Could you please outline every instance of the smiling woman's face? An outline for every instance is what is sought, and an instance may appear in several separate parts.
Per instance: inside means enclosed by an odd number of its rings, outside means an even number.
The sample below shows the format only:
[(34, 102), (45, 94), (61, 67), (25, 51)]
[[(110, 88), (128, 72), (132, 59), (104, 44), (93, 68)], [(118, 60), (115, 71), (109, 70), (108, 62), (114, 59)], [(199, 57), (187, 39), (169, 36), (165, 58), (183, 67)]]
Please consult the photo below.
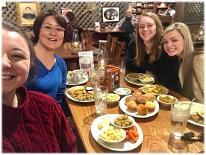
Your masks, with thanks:
[(155, 21), (150, 17), (144, 16), (140, 18), (139, 25), (139, 34), (142, 39), (144, 42), (153, 41), (154, 38), (156, 34), (156, 26)]
[(18, 33), (17, 32), (9, 31), (5, 29), (3, 29), (2, 48), (3, 46), (2, 61), (2, 81), (3, 91), (3, 95), (15, 92), (18, 87), (24, 84), (25, 81), (27, 80), (30, 68), (30, 54), (28, 45), (24, 38)]
[[(45, 48), (52, 51), (53, 50), (61, 46), (63, 42), (64, 38), (64, 31), (61, 32), (56, 29), (62, 29), (62, 27), (61, 27), (53, 16), (48, 16), (48, 18), (47, 16), (42, 24), (42, 26), (40, 30), (39, 38), (38, 43), (39, 43)], [(49, 30), (45, 27), (43, 27), (43, 25), (48, 27), (49, 26), (51, 30), (47, 31)]]
[(174, 30), (167, 32), (163, 37), (163, 44), (165, 52), (170, 56), (175, 56), (175, 55), (179, 56), (182, 53), (184, 49), (184, 40), (181, 34), (176, 30)]

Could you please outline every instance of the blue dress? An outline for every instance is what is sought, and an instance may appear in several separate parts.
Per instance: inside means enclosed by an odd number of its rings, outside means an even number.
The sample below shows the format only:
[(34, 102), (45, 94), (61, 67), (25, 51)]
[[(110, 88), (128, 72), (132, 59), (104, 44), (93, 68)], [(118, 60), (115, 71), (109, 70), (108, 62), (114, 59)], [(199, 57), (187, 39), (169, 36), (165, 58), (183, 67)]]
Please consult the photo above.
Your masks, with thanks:
[(63, 59), (60, 57), (56, 55), (54, 55), (56, 59), (56, 62), (49, 71), (41, 61), (37, 58), (35, 62), (35, 69), (36, 75), (35, 73), (35, 78), (32, 82), (28, 83), (26, 83), (26, 86), (28, 90), (33, 90), (41, 92), (50, 96), (57, 100), (58, 102), (61, 106), (63, 105), (63, 101), (64, 91), (66, 87), (66, 83), (67, 67)]

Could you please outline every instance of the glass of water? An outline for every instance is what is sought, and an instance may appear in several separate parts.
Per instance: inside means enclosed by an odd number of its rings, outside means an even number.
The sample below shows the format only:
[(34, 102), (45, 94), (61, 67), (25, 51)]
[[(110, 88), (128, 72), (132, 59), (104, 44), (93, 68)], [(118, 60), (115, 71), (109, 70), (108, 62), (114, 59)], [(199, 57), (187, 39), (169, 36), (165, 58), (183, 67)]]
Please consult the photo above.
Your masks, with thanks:
[(187, 146), (186, 142), (185, 142), (181, 140), (181, 135), (182, 137), (184, 133), (186, 128), (188, 118), (190, 114), (190, 111), (192, 102), (190, 101), (181, 101), (176, 104), (172, 104), (171, 107), (171, 123), (172, 127), (169, 139), (168, 144), (169, 149), (174, 152), (187, 152)]
[(96, 113), (97, 115), (101, 115), (105, 114), (105, 112), (107, 108), (107, 103), (105, 99), (107, 95), (108, 91), (108, 87), (106, 86), (100, 85), (96, 85), (94, 89), (95, 99), (95, 107)]

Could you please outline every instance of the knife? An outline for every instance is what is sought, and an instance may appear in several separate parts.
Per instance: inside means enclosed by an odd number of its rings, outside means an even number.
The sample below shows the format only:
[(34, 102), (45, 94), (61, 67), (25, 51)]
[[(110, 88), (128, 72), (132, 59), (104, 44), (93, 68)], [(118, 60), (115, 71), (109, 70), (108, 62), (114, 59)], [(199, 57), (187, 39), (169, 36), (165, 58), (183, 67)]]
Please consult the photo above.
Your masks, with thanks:
[(189, 133), (185, 133), (181, 138), (182, 140), (193, 141), (204, 141), (204, 133), (201, 133), (197, 136), (195, 136), (193, 132), (187, 132)]

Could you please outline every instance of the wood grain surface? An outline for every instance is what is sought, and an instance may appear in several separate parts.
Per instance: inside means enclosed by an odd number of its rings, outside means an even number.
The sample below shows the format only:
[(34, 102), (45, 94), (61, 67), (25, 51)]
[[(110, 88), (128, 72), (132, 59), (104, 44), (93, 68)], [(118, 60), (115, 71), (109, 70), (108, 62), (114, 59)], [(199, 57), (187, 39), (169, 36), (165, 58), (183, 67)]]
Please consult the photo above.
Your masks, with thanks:
[[(170, 113), (171, 115), (170, 109), (166, 108), (160, 106), (160, 110), (156, 115), (149, 118), (139, 119), (136, 118), (135, 120), (140, 126), (142, 130), (144, 135), (142, 144), (137, 148), (129, 152), (160, 153), (165, 153), (172, 152), (168, 149), (167, 145), (169, 137), (171, 126), (170, 120), (171, 118)], [(94, 103), (80, 103), (74, 102), (68, 99), (67, 98), (67, 103), (72, 115), (81, 139), (85, 148), (87, 153), (97, 153), (114, 152), (103, 147), (98, 144), (93, 138), (90, 130), (91, 124), (97, 116), (95, 114)], [(197, 153), (204, 150), (204, 142), (190, 142), (188, 144), (189, 152), (193, 153)], [(105, 114), (117, 114), (122, 112), (117, 103), (117, 104), (108, 107)], [(195, 126), (188, 123), (187, 126), (187, 131), (192, 131), (196, 134), (204, 131), (202, 127)], [(125, 83), (123, 72), (121, 75), (121, 86), (127, 87), (133, 90), (138, 89), (138, 87)], [(170, 91), (170, 94), (181, 100), (182, 96), (173, 91)]]

